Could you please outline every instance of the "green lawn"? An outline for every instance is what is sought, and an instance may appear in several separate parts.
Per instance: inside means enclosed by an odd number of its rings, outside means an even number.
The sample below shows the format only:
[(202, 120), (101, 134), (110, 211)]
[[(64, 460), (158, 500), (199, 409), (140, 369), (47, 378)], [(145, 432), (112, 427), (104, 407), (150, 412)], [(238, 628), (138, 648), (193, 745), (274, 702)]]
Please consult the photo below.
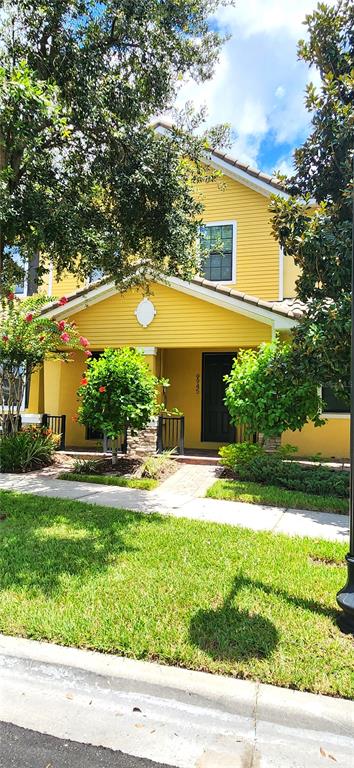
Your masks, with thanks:
[(244, 502), (299, 509), (338, 513), (348, 515), (348, 510), (349, 502), (345, 499), (332, 496), (320, 496), (297, 491), (293, 491), (269, 485), (264, 485), (254, 482), (220, 479), (215, 482), (207, 491), (206, 496), (210, 498)]
[(347, 697), (354, 696), (353, 643), (351, 637), (341, 635), (335, 624), (336, 608), (335, 593), (344, 583), (346, 571), (342, 561), (347, 547), (338, 543), (288, 537), (216, 524), (137, 513), (71, 501), (2, 492), (0, 496), (1, 519), (0, 524), (0, 632), (94, 649), (196, 669), (258, 680), (268, 683)]
[(114, 486), (126, 487), (143, 490), (152, 490), (158, 486), (158, 481), (150, 478), (129, 478), (122, 476), (89, 475), (78, 473), (66, 472), (62, 472), (58, 477), (63, 480), (76, 481)]

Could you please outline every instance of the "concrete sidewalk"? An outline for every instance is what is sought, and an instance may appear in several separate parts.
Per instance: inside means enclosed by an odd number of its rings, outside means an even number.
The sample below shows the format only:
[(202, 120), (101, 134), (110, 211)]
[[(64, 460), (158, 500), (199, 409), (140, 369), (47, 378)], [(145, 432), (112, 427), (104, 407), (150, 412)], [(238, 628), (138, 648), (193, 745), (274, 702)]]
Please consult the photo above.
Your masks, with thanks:
[[(255, 530), (265, 530), (295, 536), (305, 536), (345, 542), (349, 534), (349, 517), (342, 515), (272, 507), (246, 503), (217, 500), (197, 497), (189, 484), (186, 488), (180, 470), (154, 491), (147, 491), (85, 483), (60, 480), (40, 473), (31, 473), (26, 475), (0, 474), (0, 489), (16, 490), (22, 493), (30, 493), (42, 496), (70, 499), (112, 507), (129, 509), (147, 513), (155, 512), (168, 515), (244, 527)], [(215, 478), (214, 468), (204, 467), (205, 475), (198, 482), (198, 493), (204, 493)]]
[(179, 768), (322, 768), (335, 762), (343, 768), (351, 768), (354, 751), (354, 702), (278, 688), (262, 684), (75, 649), (10, 637), (0, 636), (0, 720), (60, 738), (104, 747)]

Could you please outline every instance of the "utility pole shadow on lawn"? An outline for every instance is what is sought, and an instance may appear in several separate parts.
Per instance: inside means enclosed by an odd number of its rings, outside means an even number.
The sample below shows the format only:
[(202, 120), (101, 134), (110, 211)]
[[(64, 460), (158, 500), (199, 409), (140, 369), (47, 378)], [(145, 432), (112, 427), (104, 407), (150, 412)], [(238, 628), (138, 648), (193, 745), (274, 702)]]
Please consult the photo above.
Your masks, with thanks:
[(235, 578), (231, 589), (221, 606), (214, 609), (201, 609), (196, 612), (191, 621), (189, 635), (192, 643), (200, 648), (215, 660), (240, 660), (252, 657), (259, 658), (268, 658), (279, 643), (279, 634), (277, 628), (267, 617), (237, 607), (233, 604), (235, 596), (245, 587), (251, 587), (255, 590), (260, 590), (266, 595), (274, 595), (299, 608), (329, 617), (335, 622), (337, 614), (335, 610), (328, 610), (315, 601), (295, 597), (280, 589), (275, 589), (262, 582), (250, 579), (241, 575)]

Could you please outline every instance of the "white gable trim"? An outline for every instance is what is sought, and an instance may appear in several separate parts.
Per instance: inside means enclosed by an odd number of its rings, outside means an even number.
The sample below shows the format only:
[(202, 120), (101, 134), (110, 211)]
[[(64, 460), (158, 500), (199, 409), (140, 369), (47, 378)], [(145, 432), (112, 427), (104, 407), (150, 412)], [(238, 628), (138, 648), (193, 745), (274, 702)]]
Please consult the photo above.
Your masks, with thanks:
[[(198, 299), (206, 301), (215, 305), (257, 321), (264, 323), (272, 327), (273, 331), (290, 329), (297, 325), (297, 320), (283, 316), (264, 307), (252, 304), (227, 294), (222, 294), (205, 286), (185, 281), (175, 277), (170, 277), (158, 282), (180, 292), (184, 293)], [(49, 307), (46, 311), (51, 317), (61, 319), (77, 313), (95, 304), (119, 293), (115, 283), (111, 281), (72, 298), (68, 304), (53, 308)]]
[(62, 306), (54, 307), (48, 306), (47, 310), (44, 306), (43, 312), (54, 318), (62, 319), (81, 311), (118, 293), (115, 283), (112, 280), (111, 282), (97, 286), (97, 288), (93, 289), (72, 298), (69, 295), (69, 303)]
[[(246, 171), (234, 166), (229, 162), (215, 155), (212, 153), (205, 153), (205, 163), (209, 165), (217, 170), (221, 170), (224, 174), (235, 180), (268, 197), (274, 193), (285, 199), (289, 199), (289, 195), (284, 191), (276, 189), (274, 186), (259, 178), (254, 176)], [(170, 130), (167, 124), (158, 123), (155, 127), (156, 132), (164, 135), (168, 135)]]
[(245, 316), (257, 321), (271, 326), (276, 330), (287, 330), (292, 328), (298, 324), (296, 320), (276, 313), (266, 308), (256, 305), (252, 305), (242, 300), (227, 294), (223, 295), (218, 292), (201, 285), (187, 282), (175, 277), (170, 277), (165, 281), (170, 287), (192, 296)]
[(206, 157), (206, 163), (215, 169), (222, 171), (223, 174), (238, 182), (267, 197), (275, 194), (285, 199), (289, 199), (289, 194), (279, 189), (277, 189), (272, 185), (261, 179), (253, 176), (245, 171), (214, 155)]

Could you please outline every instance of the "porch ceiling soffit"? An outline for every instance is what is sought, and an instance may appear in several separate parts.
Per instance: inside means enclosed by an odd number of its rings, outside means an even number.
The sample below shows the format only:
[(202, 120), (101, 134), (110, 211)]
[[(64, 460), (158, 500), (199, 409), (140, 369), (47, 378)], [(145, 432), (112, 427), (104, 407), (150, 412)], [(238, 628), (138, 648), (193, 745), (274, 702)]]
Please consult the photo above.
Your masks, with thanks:
[[(162, 285), (165, 285), (170, 288), (244, 316), (270, 326), (275, 330), (289, 330), (298, 324), (298, 318), (289, 316), (284, 310), (277, 311), (275, 301), (273, 304), (256, 297), (240, 294), (226, 286), (209, 284), (204, 280), (198, 278), (188, 282), (175, 277), (170, 277), (158, 282)], [(43, 308), (42, 313), (60, 319), (78, 313), (95, 304), (111, 297), (119, 293), (114, 281), (106, 283), (101, 283), (79, 291), (68, 297), (68, 302), (62, 306), (55, 302)]]

